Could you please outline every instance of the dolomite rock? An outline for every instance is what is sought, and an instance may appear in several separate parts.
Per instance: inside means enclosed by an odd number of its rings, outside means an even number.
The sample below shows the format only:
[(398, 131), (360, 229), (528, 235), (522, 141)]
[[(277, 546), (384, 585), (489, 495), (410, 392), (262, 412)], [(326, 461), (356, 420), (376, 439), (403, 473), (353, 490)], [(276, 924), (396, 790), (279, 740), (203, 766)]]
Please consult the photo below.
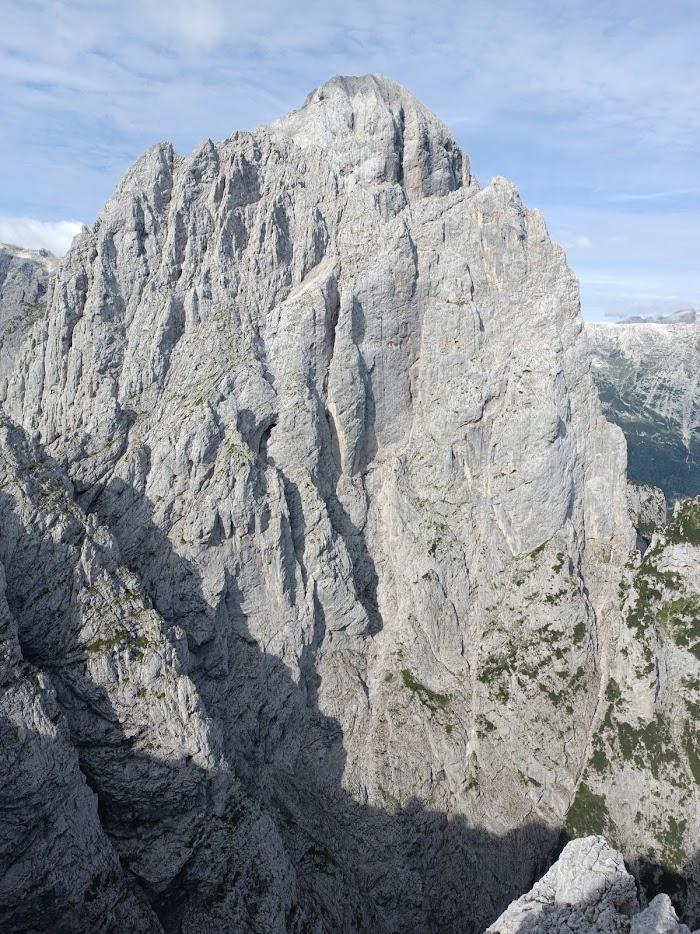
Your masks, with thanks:
[(585, 766), (619, 620), (617, 588), (635, 536), (627, 513), (624, 437), (602, 415), (582, 329), (576, 282), (538, 213), (525, 209), (512, 185), (501, 178), (480, 189), (447, 129), (404, 89), (381, 77), (335, 78), (310, 96), (303, 108), (276, 123), (179, 157), (167, 143), (155, 145), (128, 172), (92, 229), (79, 236), (58, 270), (45, 317), (34, 325), (2, 392), (10, 492), (0, 542), (23, 654), (39, 672), (50, 675), (81, 767), (97, 791), (100, 825), (128, 871), (129, 883), (168, 931), (479, 932), (545, 867)]
[(511, 905), (496, 922), (487, 929), (486, 934), (620, 934), (690, 934), (688, 927), (680, 923), (667, 895), (658, 895), (646, 909), (640, 910), (634, 878), (627, 872), (621, 855), (609, 846), (603, 837), (591, 836), (568, 843), (555, 864), (531, 890)]
[[(185, 930), (200, 930), (202, 904), (187, 904), (190, 887), (197, 886), (201, 903), (210, 899), (228, 918), (223, 930), (235, 930), (254, 905), (252, 931), (285, 931), (284, 916), (291, 903), (289, 878), (285, 876), (285, 854), (273, 827), (243, 792), (221, 754), (219, 741), (187, 674), (187, 651), (182, 632), (164, 635), (162, 621), (142, 595), (133, 574), (121, 565), (118, 547), (107, 531), (75, 504), (70, 483), (24, 439), (21, 430), (0, 417), (0, 557), (3, 569), (0, 608), (3, 624), (3, 731), (10, 757), (5, 759), (4, 802), (16, 819), (2, 811), (3, 850), (0, 856), (0, 916), (3, 930), (25, 930), (26, 923), (40, 931), (161, 931), (176, 922)], [(244, 879), (239, 898), (230, 896), (226, 880), (234, 872)]]
[(40, 673), (22, 657), (17, 636), (17, 627), (6, 603), (4, 572), (0, 566), (0, 735), (3, 753), (0, 764), (0, 912), (3, 931), (56, 930), (59, 922), (62, 930), (155, 932), (162, 929), (147, 903), (139, 901), (127, 885), (115, 851), (98, 818), (97, 799), (86, 784), (49, 676)]

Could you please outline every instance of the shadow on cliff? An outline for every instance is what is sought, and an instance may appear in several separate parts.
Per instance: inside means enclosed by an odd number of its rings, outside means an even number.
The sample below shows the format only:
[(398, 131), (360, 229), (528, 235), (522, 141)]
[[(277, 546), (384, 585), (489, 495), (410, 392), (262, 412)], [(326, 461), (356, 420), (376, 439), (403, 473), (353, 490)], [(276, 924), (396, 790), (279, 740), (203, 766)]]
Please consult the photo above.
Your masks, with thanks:
[[(91, 509), (124, 545), (122, 557), (137, 575), (168, 630), (177, 625), (187, 632), (193, 664), (188, 672), (211, 717), (220, 725), (226, 756), (247, 792), (273, 820), (296, 875), (296, 901), (288, 916), (288, 931), (335, 931), (468, 933), (480, 931), (544, 871), (558, 831), (534, 822), (500, 836), (469, 824), (462, 816), (447, 816), (412, 800), (390, 810), (358, 802), (342, 787), (346, 761), (341, 724), (318, 709), (320, 679), (314, 659), (325, 634), (325, 615), (318, 598), (314, 600), (314, 629), (298, 660), (300, 677), (295, 680), (286, 665), (271, 653), (263, 651), (252, 636), (237, 583), (230, 571), (215, 608), (207, 603), (197, 567), (174, 549), (171, 541), (154, 522), (151, 503), (118, 478), (92, 501)], [(177, 892), (171, 889), (155, 904), (167, 930), (178, 931)], [(304, 554), (304, 523), (291, 515), (296, 555)]]
[[(208, 605), (196, 566), (180, 555), (153, 521), (152, 505), (123, 481), (112, 481), (108, 497), (95, 496), (91, 508), (120, 542), (122, 560), (141, 580), (143, 591), (162, 618), (169, 640), (179, 626), (187, 633), (191, 662), (188, 672), (212, 719), (220, 726), (228, 767), (224, 776), (211, 774), (184, 756), (170, 759), (137, 751), (102, 687), (90, 679), (86, 655), (67, 626), (75, 596), (73, 578), (75, 556), (69, 545), (40, 525), (24, 528), (7, 494), (0, 494), (0, 556), (6, 565), (8, 602), (17, 621), (24, 657), (52, 676), (86, 780), (97, 796), (100, 818), (134, 890), (148, 898), (166, 932), (180, 932), (186, 915), (191, 933), (208, 913), (224, 912), (231, 923), (213, 929), (268, 934), (351, 934), (478, 934), (545, 871), (557, 842), (557, 830), (534, 822), (500, 836), (412, 800), (401, 807), (384, 809), (356, 801), (343, 787), (345, 760), (341, 725), (318, 710), (315, 656), (325, 625), (320, 605), (316, 605), (316, 633), (304, 650), (298, 680), (276, 656), (262, 650), (252, 636), (235, 579), (229, 572), (216, 608)], [(168, 855), (177, 872), (155, 866), (149, 863), (149, 850)], [(275, 896), (284, 924), (272, 927), (269, 903)]]

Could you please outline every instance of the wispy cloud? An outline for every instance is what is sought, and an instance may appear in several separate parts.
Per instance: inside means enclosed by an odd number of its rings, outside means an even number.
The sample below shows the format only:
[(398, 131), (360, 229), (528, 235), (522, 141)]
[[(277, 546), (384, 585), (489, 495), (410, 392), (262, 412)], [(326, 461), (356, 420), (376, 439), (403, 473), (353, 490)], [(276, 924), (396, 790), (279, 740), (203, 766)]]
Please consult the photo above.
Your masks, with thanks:
[(594, 243), (589, 235), (578, 233), (578, 234), (567, 231), (561, 231), (557, 238), (559, 242), (565, 249), (575, 251), (588, 251), (593, 249)]
[(46, 249), (58, 256), (63, 255), (70, 246), (73, 239), (80, 231), (83, 226), (81, 222), (67, 220), (63, 221), (49, 222), (28, 218), (0, 216), (0, 242), (36, 249)]
[(692, 196), (700, 195), (700, 187), (690, 187), (688, 188), (674, 189), (670, 190), (632, 193), (624, 193), (614, 196), (609, 199), (612, 202), (626, 202), (665, 201)]
[[(673, 203), (680, 214), (697, 193), (697, 168), (700, 145), (700, 72), (696, 60), (700, 13), (696, 0), (669, 0), (661, 6), (648, 0), (571, 0), (500, 0), (497, 17), (489, 0), (435, 0), (428, 12), (424, 0), (300, 0), (296, 4), (274, 0), (246, 4), (213, 0), (4, 0), (0, 48), (0, 178), (0, 212), (14, 216), (92, 219), (133, 157), (157, 139), (171, 139), (181, 151), (188, 151), (203, 137), (221, 138), (268, 121), (302, 102), (307, 92), (333, 74), (379, 71), (402, 81), (449, 123), (481, 175), (508, 174), (559, 229), (578, 271), (578, 257), (630, 254), (656, 263), (650, 244), (635, 242), (632, 225), (615, 233), (604, 228), (611, 206), (655, 219)], [(689, 231), (688, 208), (679, 229)]]
[[(97, 4), (76, 0), (6, 0), (0, 48), (0, 71), (31, 99), (40, 96), (72, 111), (120, 119), (137, 128), (167, 125), (181, 128), (184, 120), (196, 125), (216, 114), (224, 98), (228, 132), (259, 109), (261, 96), (293, 102), (333, 72), (378, 70), (405, 79), (447, 114), (458, 112), (460, 124), (475, 127), (507, 113), (536, 127), (543, 118), (562, 133), (557, 143), (594, 145), (597, 138), (580, 136), (595, 129), (637, 148), (644, 143), (696, 146), (700, 124), (700, 75), (695, 65), (696, 45), (691, 4), (677, 0), (658, 10), (653, 4), (622, 0), (612, 6), (596, 0), (584, 7), (545, 0), (503, 0), (496, 18), (490, 3), (439, 2), (428, 17), (423, 0), (387, 0), (382, 4), (303, 0), (293, 5), (277, 1), (243, 5), (214, 0), (110, 0)], [(688, 16), (673, 15), (674, 5)], [(184, 103), (177, 95), (186, 88)]]

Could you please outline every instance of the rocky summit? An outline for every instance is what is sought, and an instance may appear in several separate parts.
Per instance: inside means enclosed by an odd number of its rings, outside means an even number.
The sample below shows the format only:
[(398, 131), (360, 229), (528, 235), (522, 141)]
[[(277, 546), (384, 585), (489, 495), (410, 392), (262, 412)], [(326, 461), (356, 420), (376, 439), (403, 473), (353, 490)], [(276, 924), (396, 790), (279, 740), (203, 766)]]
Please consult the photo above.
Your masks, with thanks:
[[(158, 143), (130, 169), (92, 227), (79, 235), (51, 281), (40, 313), (23, 316), (0, 377), (0, 661), (3, 756), (0, 760), (0, 928), (4, 931), (302, 934), (477, 934), (543, 875), (567, 838), (605, 833), (642, 879), (641, 904), (666, 891), (682, 918), (698, 917), (698, 694), (699, 506), (691, 503), (670, 532), (651, 532), (642, 558), (638, 528), (658, 513), (658, 497), (628, 494), (625, 437), (602, 414), (579, 310), (578, 284), (538, 214), (500, 177), (481, 188), (447, 128), (403, 88), (382, 77), (334, 78), (310, 95), (301, 109), (268, 126), (201, 145), (187, 158)], [(633, 909), (633, 885), (619, 858), (584, 840), (575, 851), (592, 873), (597, 859), (612, 861), (620, 893), (595, 915)], [(669, 918), (672, 904), (662, 898), (646, 911)], [(564, 930), (631, 930), (622, 915), (617, 927), (569, 927)], [(550, 931), (537, 910), (535, 926), (502, 930)]]

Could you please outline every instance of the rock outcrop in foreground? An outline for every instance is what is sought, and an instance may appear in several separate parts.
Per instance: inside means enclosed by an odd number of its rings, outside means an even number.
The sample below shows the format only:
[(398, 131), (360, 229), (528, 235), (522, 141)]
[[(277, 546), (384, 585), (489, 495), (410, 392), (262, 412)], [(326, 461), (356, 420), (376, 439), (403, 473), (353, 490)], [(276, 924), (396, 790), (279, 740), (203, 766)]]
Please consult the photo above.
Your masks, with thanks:
[(569, 843), (553, 866), (531, 891), (514, 902), (494, 924), (488, 928), (486, 934), (621, 934), (690, 934), (689, 928), (679, 922), (668, 895), (659, 894), (644, 911), (640, 909), (635, 880), (626, 870), (622, 856), (610, 847), (603, 837), (590, 836)]
[[(585, 771), (594, 763), (614, 670), (622, 717), (637, 729), (675, 710), (677, 669), (627, 666), (619, 652), (638, 653), (619, 595), (640, 561), (628, 512), (624, 439), (603, 416), (591, 375), (575, 280), (537, 213), (501, 178), (480, 189), (448, 130), (407, 91), (385, 78), (335, 78), (310, 95), (302, 109), (271, 125), (179, 157), (167, 143), (154, 146), (130, 170), (92, 228), (76, 238), (49, 289), (46, 314), (33, 324), (0, 381), (0, 556), (4, 582), (2, 663), (5, 814), (0, 855), (0, 926), (5, 930), (220, 932), (282, 934), (480, 932), (547, 867), (564, 823), (585, 834), (602, 813)], [(667, 820), (698, 806), (692, 760), (681, 719), (668, 725), (676, 785), (663, 772), (663, 803), (645, 798), (642, 836), (627, 811), (616, 730), (603, 736), (615, 799), (605, 817), (618, 821), (628, 851), (660, 861), (651, 812)], [(690, 845), (698, 824), (688, 817), (675, 838), (674, 863), (694, 905)], [(649, 616), (651, 666), (666, 659)]]

